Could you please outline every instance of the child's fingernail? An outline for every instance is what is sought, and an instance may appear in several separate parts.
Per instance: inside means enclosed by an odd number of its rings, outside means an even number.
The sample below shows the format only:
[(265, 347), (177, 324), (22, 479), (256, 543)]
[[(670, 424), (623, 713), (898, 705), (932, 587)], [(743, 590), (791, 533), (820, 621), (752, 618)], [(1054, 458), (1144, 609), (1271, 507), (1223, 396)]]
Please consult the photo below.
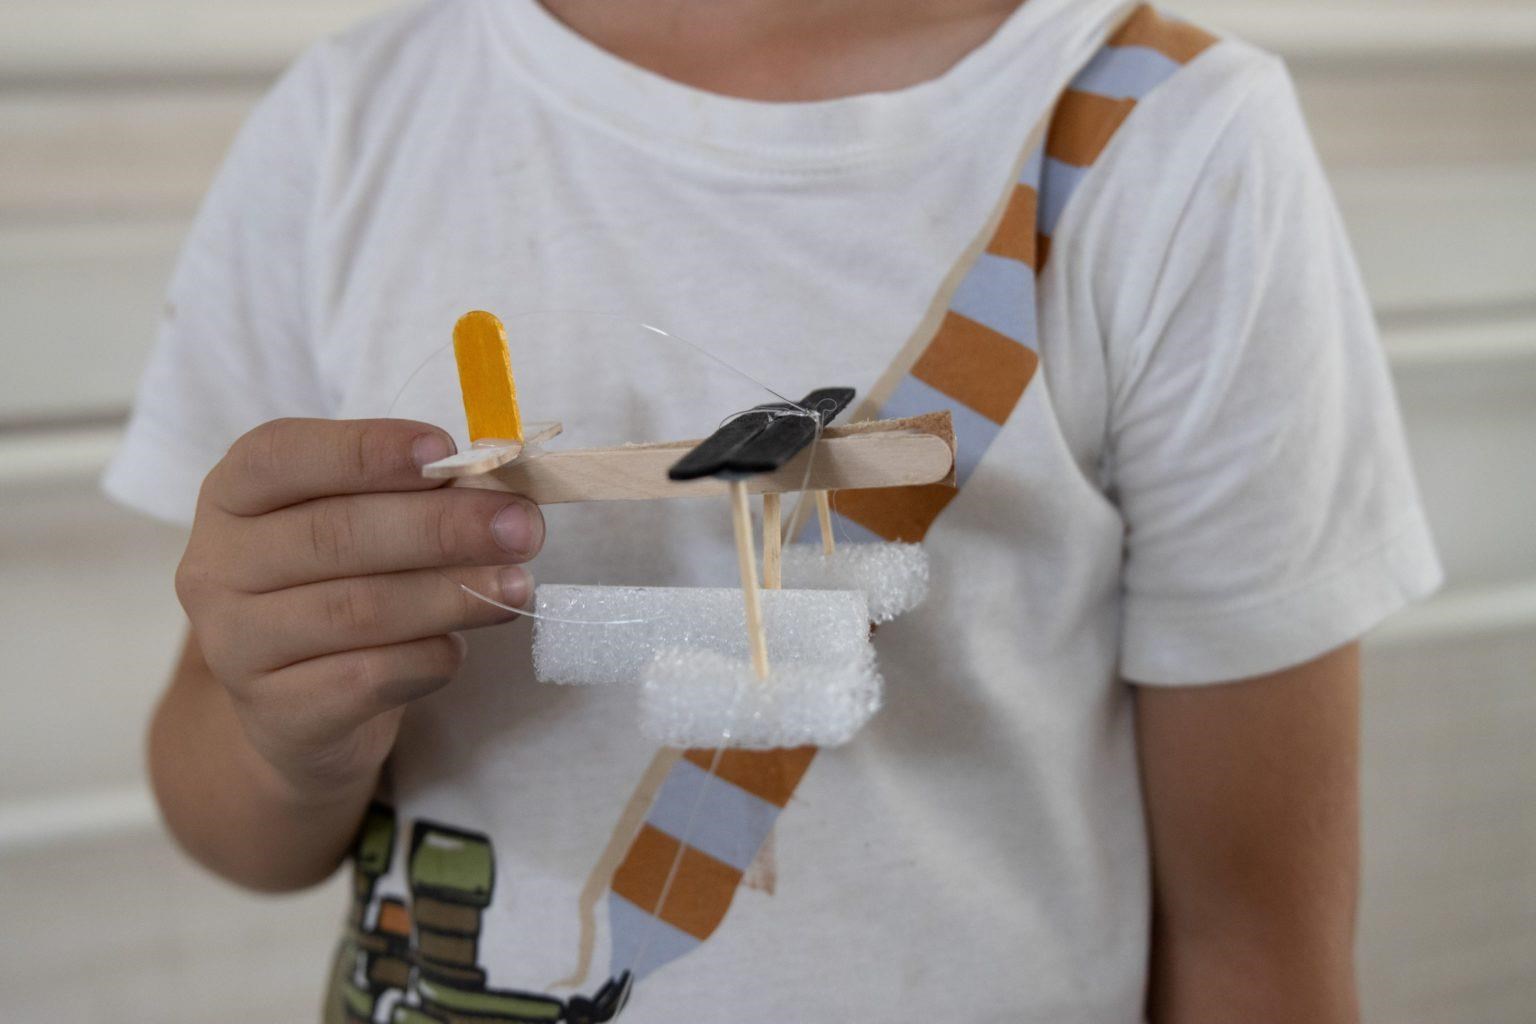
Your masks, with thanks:
[(502, 603), (515, 608), (521, 608), (526, 604), (533, 590), (533, 582), (531, 574), (524, 568), (517, 566), (504, 567), (500, 572), (498, 579)]
[(412, 445), (412, 455), (414, 463), (420, 468), (454, 454), (456, 448), (451, 438), (442, 433), (424, 433), (415, 438)]
[(527, 508), (519, 502), (506, 506), (497, 513), (492, 524), (492, 532), (498, 544), (509, 553), (526, 557), (532, 547), (532, 531), (530, 518)]

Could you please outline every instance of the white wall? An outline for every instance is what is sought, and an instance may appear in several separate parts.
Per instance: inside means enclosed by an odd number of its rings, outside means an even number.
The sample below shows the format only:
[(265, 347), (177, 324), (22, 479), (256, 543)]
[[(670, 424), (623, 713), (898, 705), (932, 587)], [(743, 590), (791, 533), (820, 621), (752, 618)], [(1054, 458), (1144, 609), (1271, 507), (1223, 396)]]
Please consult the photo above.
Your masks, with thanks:
[[(189, 214), (241, 115), (272, 74), (306, 39), (384, 4), (329, 0), (0, 0), (0, 524), (0, 922), (0, 1019), (14, 1022), (310, 1020), (323, 973), (314, 937), (334, 931), (341, 901), (336, 887), (284, 901), (235, 894), (183, 863), (155, 829), (140, 770), (140, 725), (166, 670), (181, 619), (168, 583), (182, 538), (109, 509), (93, 489), (151, 335), (164, 278)], [(1386, 626), (1369, 644), (1365, 780), (1367, 849), (1361, 968), (1370, 1021), (1461, 1023), (1529, 1020), (1536, 1000), (1536, 587), (1536, 248), (1536, 6), (1528, 2), (1203, 0), (1182, 10), (1282, 51), (1291, 60), (1379, 307), (1430, 509), (1452, 576), (1445, 595)]]

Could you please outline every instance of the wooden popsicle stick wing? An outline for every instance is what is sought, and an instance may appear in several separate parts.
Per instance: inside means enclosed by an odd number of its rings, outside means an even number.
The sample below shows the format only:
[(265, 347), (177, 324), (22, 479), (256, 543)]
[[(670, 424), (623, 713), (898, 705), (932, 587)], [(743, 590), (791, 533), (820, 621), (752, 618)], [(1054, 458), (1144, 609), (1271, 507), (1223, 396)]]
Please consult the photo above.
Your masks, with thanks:
[[(843, 490), (955, 483), (955, 439), (950, 414), (944, 411), (896, 420), (873, 421), (826, 429), (815, 447), (808, 447), (774, 472), (747, 477), (744, 484), (750, 493), (780, 493), (804, 490)], [(667, 470), (699, 442), (683, 441), (563, 451), (548, 451), (538, 458), (518, 460), (483, 474), (458, 478), (455, 485), (513, 492), (543, 505), (588, 501), (651, 500), (727, 495), (728, 481), (711, 476), (687, 481), (668, 480)]]

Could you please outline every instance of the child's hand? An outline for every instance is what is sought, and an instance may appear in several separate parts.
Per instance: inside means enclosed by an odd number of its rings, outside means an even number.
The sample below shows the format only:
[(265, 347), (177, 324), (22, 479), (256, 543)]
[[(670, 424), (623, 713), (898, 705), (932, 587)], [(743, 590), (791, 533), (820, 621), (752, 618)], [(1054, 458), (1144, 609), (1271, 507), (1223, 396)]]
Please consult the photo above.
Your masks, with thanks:
[(298, 797), (322, 799), (342, 789), (370, 783), (392, 746), (404, 705), (447, 684), (464, 657), (464, 643), (452, 631), (506, 621), (512, 615), (463, 592), (458, 582), (512, 606), (521, 606), (532, 592), (531, 576), (515, 564), (532, 558), (542, 546), (545, 526), (536, 505), (501, 492), (446, 488), (421, 476), (419, 467), (454, 451), (447, 434), (425, 424), (400, 420), (337, 421), (288, 419), (266, 423), (241, 438), (203, 482), (190, 541), (175, 582), (206, 664), (228, 693), (250, 743)]

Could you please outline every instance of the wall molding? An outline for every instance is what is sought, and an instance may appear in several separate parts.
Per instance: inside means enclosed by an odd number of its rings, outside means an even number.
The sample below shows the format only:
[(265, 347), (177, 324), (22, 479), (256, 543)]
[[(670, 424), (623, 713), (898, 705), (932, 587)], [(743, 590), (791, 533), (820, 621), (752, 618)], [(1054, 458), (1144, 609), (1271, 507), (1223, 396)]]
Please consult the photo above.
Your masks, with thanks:
[(35, 430), (12, 425), (0, 432), (0, 486), (7, 490), (26, 488), (88, 483), (99, 477), (122, 440), (123, 428), (119, 425), (57, 429), (50, 424)]
[(1399, 0), (1336, 2), (1298, 0), (1167, 0), (1166, 6), (1179, 15), (1233, 33), (1291, 60), (1327, 63), (1364, 61), (1437, 60), (1536, 59), (1536, 10), (1512, 4), (1488, 3), (1439, 3), (1410, 6)]
[(1519, 632), (1536, 632), (1536, 578), (1503, 583), (1450, 589), (1418, 605), (1413, 606), (1392, 617), (1367, 638), (1367, 646), (1397, 650), (1437, 643)]
[(270, 78), (314, 40), (394, 5), (379, 0), (248, 0), (238, 3), (210, 3), (205, 0), (85, 0), (66, 3), (49, 0), (12, 0), (0, 8), (0, 80), (42, 86), (74, 85), (84, 80), (245, 80)]
[(148, 788), (141, 784), (79, 791), (0, 804), (0, 857), (40, 849), (55, 848), (75, 843), (95, 843), (126, 835), (144, 834), (158, 828), (158, 813)]
[(1396, 373), (1449, 371), (1536, 363), (1536, 308), (1522, 308), (1528, 304), (1523, 303), (1501, 316), (1498, 307), (1439, 310), (1381, 312), (1383, 340), (1390, 364)]
[[(100, 476), (120, 442), (127, 409), (52, 410), (46, 417), (0, 419), (0, 488), (43, 487), (87, 483)], [(1445, 374), (1473, 370), (1527, 371), (1536, 367), (1536, 308), (1506, 319), (1483, 319), (1469, 314), (1466, 320), (1447, 321), (1431, 315), (1420, 321), (1412, 318), (1386, 327), (1383, 344), (1394, 372), (1399, 375)]]
[[(256, 79), (270, 77), (314, 39), (395, 5), (379, 0), (249, 0), (239, 3), (210, 3), (205, 0), (13, 0), (0, 7), (0, 80), (44, 86), (66, 85), (88, 79)], [(1406, 5), (1386, 2), (1319, 3), (1300, 0), (1175, 0), (1169, 5), (1186, 17), (1225, 29), (1295, 61), (1330, 63), (1401, 60), (1536, 60), (1536, 10), (1507, 3)]]

